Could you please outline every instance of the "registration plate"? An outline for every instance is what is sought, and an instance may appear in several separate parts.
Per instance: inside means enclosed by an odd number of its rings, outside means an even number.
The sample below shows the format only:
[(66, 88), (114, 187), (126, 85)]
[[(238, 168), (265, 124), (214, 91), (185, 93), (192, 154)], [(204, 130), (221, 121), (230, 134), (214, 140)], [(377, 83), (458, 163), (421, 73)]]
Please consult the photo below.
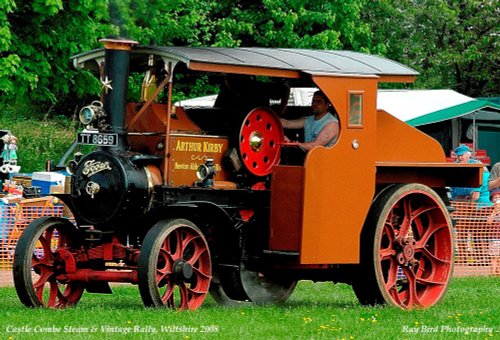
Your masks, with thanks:
[(118, 146), (118, 138), (117, 134), (99, 133), (78, 133), (78, 137), (77, 140), (78, 144), (90, 145), (107, 146)]

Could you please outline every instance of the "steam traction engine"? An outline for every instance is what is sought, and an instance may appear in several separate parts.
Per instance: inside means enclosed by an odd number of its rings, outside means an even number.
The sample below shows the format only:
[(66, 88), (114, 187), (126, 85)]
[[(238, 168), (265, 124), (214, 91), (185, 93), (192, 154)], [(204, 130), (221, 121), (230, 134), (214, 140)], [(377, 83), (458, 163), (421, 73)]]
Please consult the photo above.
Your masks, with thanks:
[[(105, 48), (74, 56), (74, 65), (98, 72), (102, 86), (102, 98), (81, 110), (80, 119), (87, 128), (77, 136), (80, 145), (94, 145), (96, 149), (84, 155), (78, 151), (67, 166), (71, 176), (71, 190), (59, 196), (71, 210), (77, 223), (58, 217), (44, 217), (30, 224), (21, 236), (15, 252), (14, 277), (18, 297), (26, 306), (67, 307), (77, 303), (85, 290), (91, 293), (111, 293), (109, 282), (136, 283), (145, 306), (197, 309), (210, 292), (218, 303), (230, 305), (243, 301), (259, 304), (284, 302), (301, 279), (350, 283), (362, 304), (386, 303), (405, 308), (429, 307), (439, 301), (445, 292), (452, 269), (453, 248), (450, 219), (444, 201), (446, 185), (479, 186), (482, 166), (446, 164), (443, 150), (436, 141), (382, 111), (376, 111), (376, 91), (379, 82), (413, 82), (417, 72), (392, 61), (355, 52), (248, 48), (237, 49), (137, 46), (134, 41), (103, 39)], [(318, 147), (301, 156), (294, 143), (286, 143), (278, 115), (291, 118), (307, 113), (307, 108), (294, 105), (292, 95), (297, 87), (320, 88), (336, 109), (342, 132), (333, 148)], [(192, 83), (201, 75), (221, 88), (216, 100), (206, 108), (172, 103), (173, 83)], [(126, 103), (129, 71), (145, 73), (141, 103)], [(300, 131), (286, 131), (290, 138), (300, 138)]]

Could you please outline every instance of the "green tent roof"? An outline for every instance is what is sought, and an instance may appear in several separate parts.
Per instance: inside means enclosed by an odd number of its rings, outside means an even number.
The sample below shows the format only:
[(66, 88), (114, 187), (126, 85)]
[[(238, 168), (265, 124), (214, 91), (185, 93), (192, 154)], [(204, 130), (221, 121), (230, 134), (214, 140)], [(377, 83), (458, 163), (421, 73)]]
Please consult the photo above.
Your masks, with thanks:
[(457, 105), (451, 107), (426, 114), (419, 117), (408, 120), (407, 123), (413, 126), (427, 125), (428, 124), (439, 122), (459, 117), (472, 113), (479, 110), (488, 109), (492, 109), (500, 113), (500, 105), (495, 104), (487, 101), (478, 100), (474, 100), (469, 102)]

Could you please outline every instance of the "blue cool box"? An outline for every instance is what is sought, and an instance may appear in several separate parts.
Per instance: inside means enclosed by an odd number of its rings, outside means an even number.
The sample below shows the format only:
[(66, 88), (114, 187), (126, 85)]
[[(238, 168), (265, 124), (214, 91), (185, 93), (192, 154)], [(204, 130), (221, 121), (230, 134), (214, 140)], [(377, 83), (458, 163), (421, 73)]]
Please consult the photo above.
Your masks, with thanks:
[(46, 195), (50, 194), (50, 187), (54, 185), (57, 185), (57, 182), (50, 182), (39, 180), (32, 180), (32, 186), (37, 186), (41, 188), (41, 193), (42, 195)]
[(50, 195), (50, 187), (58, 185), (64, 185), (65, 178), (64, 174), (60, 173), (50, 172), (34, 172), (32, 176), (32, 186), (37, 186), (41, 188), (41, 195)]

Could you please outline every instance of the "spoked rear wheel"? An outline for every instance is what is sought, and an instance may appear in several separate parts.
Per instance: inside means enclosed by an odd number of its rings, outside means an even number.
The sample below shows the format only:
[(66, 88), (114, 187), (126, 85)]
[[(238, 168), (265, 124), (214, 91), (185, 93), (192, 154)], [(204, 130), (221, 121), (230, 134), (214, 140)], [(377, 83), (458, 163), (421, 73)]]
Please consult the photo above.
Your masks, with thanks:
[(182, 310), (188, 309), (193, 310), (201, 306), (209, 290), (211, 277), (211, 261), (208, 245), (202, 233), (192, 222), (182, 219), (171, 219), (159, 222), (146, 234), (138, 261), (138, 283), (141, 296), (145, 306), (154, 307), (167, 307)]
[(13, 275), (16, 291), (22, 303), (29, 307), (39, 307), (62, 308), (74, 305), (80, 300), (84, 290), (84, 284), (80, 282), (62, 282), (57, 279), (59, 274), (64, 274), (64, 262), (58, 251), (65, 250), (70, 252), (78, 247), (79, 239), (75, 226), (65, 219), (54, 217), (45, 217), (34, 221), (23, 232), (17, 244), (14, 257), (13, 270)]
[(361, 248), (361, 261), (357, 276), (353, 282), (354, 291), (362, 304), (391, 304), (404, 309), (427, 308), (437, 303), (444, 296), (452, 271), (453, 244), (452, 240), (451, 223), (444, 204), (440, 198), (432, 189), (420, 184), (408, 184), (390, 187), (379, 195), (372, 206), (362, 233)]

